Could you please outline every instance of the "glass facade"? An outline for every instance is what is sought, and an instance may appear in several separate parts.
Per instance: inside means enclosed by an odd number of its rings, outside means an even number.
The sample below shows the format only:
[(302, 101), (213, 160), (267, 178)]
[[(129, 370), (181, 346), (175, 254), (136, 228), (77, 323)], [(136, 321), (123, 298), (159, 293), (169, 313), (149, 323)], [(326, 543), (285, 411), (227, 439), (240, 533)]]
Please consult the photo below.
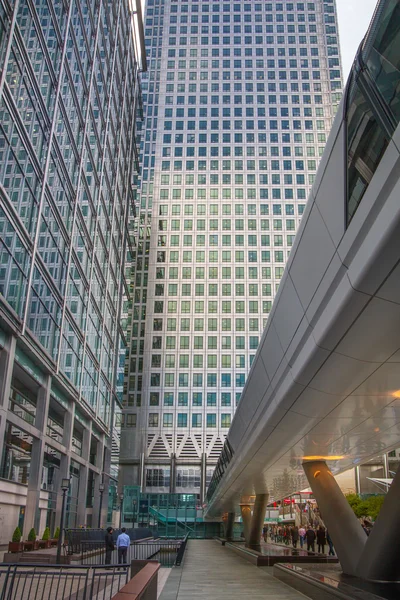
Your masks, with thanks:
[(377, 25), (360, 50), (354, 65), (350, 84), (347, 91), (346, 103), (347, 107), (347, 221), (349, 225), (378, 166), (400, 120), (399, 98), (400, 74), (400, 62), (398, 53), (400, 4), (395, 0), (391, 0), (380, 5)]
[(149, 0), (146, 5), (145, 31), (148, 71), (142, 78), (146, 131), (141, 143), (142, 169), (135, 236), (128, 275), (133, 296), (124, 396), (121, 448), (122, 484), (139, 485), (152, 492), (155, 480), (145, 476), (146, 471), (168, 469), (171, 474), (157, 490), (174, 492), (186, 470), (200, 468), (200, 477), (189, 478), (189, 491), (204, 496), (207, 480), (207, 465), (215, 466), (271, 308), (309, 194), (342, 91), (342, 84), (335, 0), (307, 2), (216, 2)]
[[(124, 274), (129, 215), (134, 212), (134, 188), (137, 174), (136, 123), (141, 107), (139, 71), (142, 62), (141, 43), (143, 36), (140, 7), (127, 0), (44, 0), (11, 2), (0, 0), (0, 334), (0, 376), (7, 374), (4, 393), (2, 408), (13, 415), (12, 423), (7, 423), (1, 473), (7, 479), (33, 485), (29, 477), (29, 456), (35, 452), (36, 443), (18, 442), (29, 437), (15, 426), (15, 418), (22, 426), (31, 425), (45, 434), (49, 444), (56, 442), (90, 463), (85, 440), (85, 428), (101, 445), (110, 434), (123, 366), (121, 359), (121, 306), (126, 293)], [(39, 387), (26, 380), (23, 355), (30, 358), (42, 381)], [(62, 390), (66, 405), (59, 405), (57, 392), (43, 404), (40, 387)], [(72, 414), (71, 432), (63, 431), (65, 412)], [(72, 472), (80, 472), (81, 487), (85, 485), (82, 460)], [(13, 367), (15, 348), (19, 349), (22, 367)], [(102, 458), (96, 466), (96, 477), (102, 470)], [(21, 380), (30, 393), (24, 394), (20, 388)], [(76, 417), (80, 412), (84, 424)]]

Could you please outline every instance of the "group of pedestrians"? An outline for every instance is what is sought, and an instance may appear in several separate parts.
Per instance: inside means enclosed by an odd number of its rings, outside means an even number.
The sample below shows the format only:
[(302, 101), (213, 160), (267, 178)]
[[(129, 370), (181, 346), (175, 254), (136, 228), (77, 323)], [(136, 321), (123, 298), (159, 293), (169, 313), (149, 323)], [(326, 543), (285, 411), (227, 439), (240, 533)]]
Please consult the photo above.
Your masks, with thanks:
[(321, 525), (315, 528), (310, 525), (306, 527), (290, 526), (286, 525), (280, 526), (271, 526), (268, 531), (268, 527), (264, 527), (263, 532), (264, 541), (266, 542), (268, 534), (271, 540), (276, 543), (284, 543), (296, 549), (299, 542), (301, 550), (305, 545), (308, 551), (315, 552), (315, 546), (317, 542), (318, 553), (325, 554), (325, 546), (328, 545), (329, 549), (329, 555), (335, 556), (333, 543), (328, 531)]
[(108, 527), (106, 531), (105, 540), (105, 564), (111, 564), (111, 559), (113, 551), (117, 548), (118, 554), (118, 564), (127, 564), (127, 553), (130, 546), (130, 537), (126, 533), (126, 528), (122, 528), (121, 531), (115, 543), (114, 544), (113, 531), (114, 531), (112, 527)]

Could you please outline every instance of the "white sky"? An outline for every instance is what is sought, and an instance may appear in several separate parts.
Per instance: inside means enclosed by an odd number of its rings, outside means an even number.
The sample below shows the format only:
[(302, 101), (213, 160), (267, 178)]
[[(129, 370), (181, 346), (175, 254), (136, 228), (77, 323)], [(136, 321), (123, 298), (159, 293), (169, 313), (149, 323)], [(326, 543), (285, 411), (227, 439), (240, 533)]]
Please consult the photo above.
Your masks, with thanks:
[(378, 0), (336, 0), (339, 22), (339, 31), (343, 71), (344, 82), (346, 82), (350, 69), (359, 45), (367, 30)]

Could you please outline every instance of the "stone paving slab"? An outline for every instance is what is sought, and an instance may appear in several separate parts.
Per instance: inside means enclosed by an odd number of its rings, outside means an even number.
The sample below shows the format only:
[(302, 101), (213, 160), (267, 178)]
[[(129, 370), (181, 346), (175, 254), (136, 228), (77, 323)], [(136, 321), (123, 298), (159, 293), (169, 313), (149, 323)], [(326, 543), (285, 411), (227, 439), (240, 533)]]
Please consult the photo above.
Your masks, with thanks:
[(188, 540), (188, 543), (182, 568), (173, 568), (159, 600), (241, 600), (249, 598), (253, 600), (304, 600), (304, 596), (274, 578), (270, 573), (270, 569), (256, 567), (238, 556), (232, 551), (213, 540)]

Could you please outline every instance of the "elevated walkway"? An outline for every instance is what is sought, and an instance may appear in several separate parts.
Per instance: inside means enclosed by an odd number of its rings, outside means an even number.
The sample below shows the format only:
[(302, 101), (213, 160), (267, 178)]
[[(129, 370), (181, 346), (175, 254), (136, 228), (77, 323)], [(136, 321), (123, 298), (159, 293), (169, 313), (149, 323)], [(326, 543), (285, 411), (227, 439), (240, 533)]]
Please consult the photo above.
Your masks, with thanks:
[(267, 599), (280, 600), (304, 600), (304, 595), (288, 587), (270, 575), (266, 569), (258, 568), (243, 559), (227, 548), (212, 540), (189, 540), (184, 561), (180, 570), (173, 570), (166, 583), (161, 595), (160, 600), (222, 600), (241, 600), (246, 597), (255, 600)]

